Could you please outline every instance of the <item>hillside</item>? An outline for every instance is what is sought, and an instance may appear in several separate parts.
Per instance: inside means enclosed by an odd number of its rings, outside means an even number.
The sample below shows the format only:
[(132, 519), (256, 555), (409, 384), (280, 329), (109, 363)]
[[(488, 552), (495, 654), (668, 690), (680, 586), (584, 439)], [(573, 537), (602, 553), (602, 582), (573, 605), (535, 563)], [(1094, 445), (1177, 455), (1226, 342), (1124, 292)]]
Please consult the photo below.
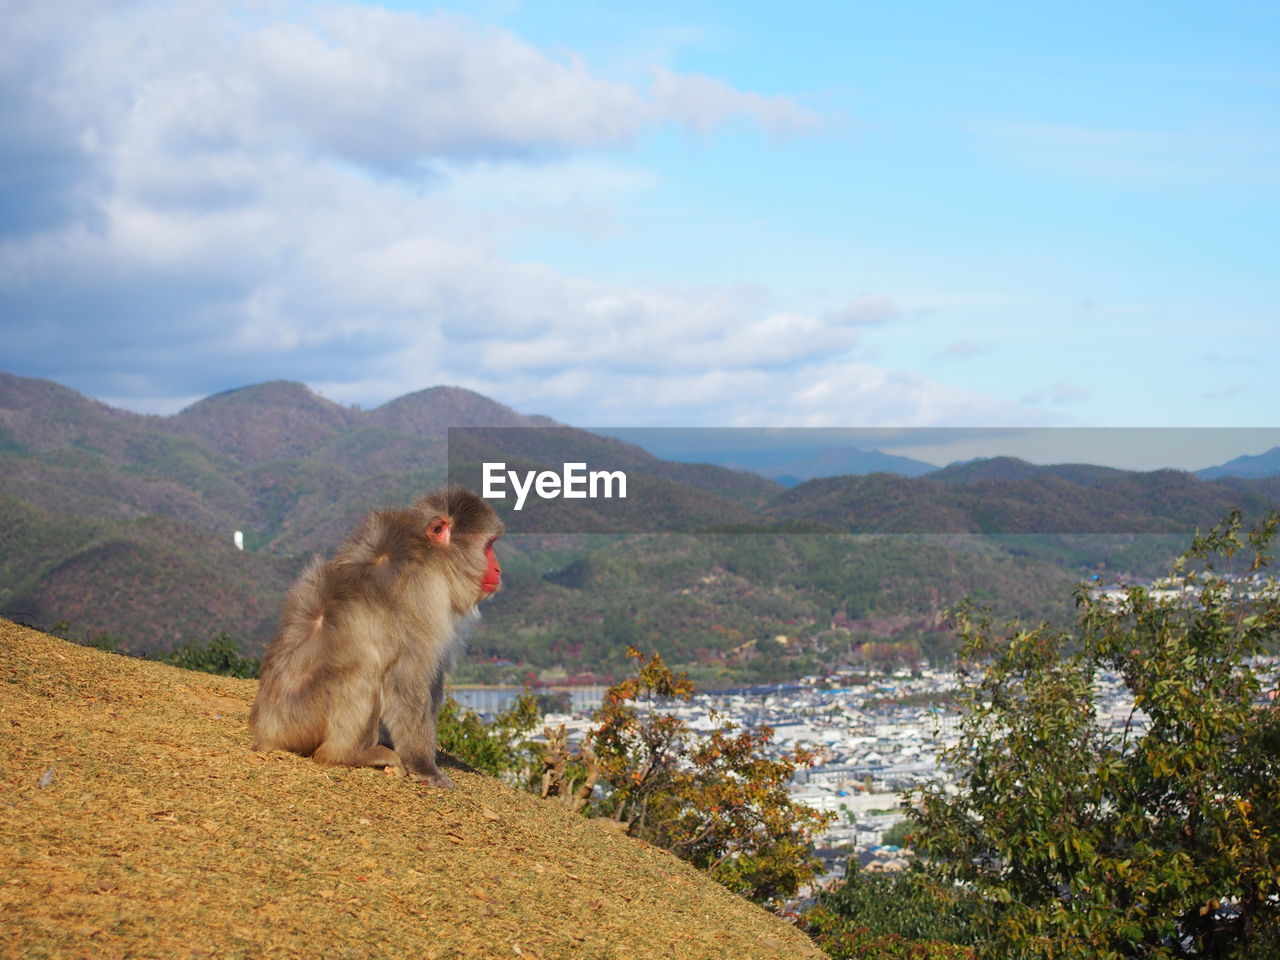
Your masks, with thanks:
[(168, 650), (190, 639), (206, 640), (219, 629), (231, 629), (241, 638), (260, 645), (270, 639), (279, 617), (280, 599), (300, 567), (299, 559), (262, 553), (241, 553), (228, 540), (214, 539), (205, 532), (156, 514), (127, 520), (66, 515), (50, 512), (18, 499), (0, 495), (0, 608), (11, 616), (49, 627), (61, 620), (71, 626), (74, 635), (88, 638), (108, 634), (134, 652)]
[(0, 795), (7, 827), (0, 836), (0, 954), (6, 957), (237, 957), (618, 958), (798, 958), (823, 956), (802, 934), (765, 911), (729, 893), (671, 855), (615, 833), (486, 776), (451, 769), (457, 788), (446, 793), (370, 770), (330, 769), (285, 753), (257, 754), (249, 749), (246, 720), (256, 685), (84, 649), (0, 619)]
[[(973, 538), (725, 534), (630, 537), (594, 547), (589, 554), (543, 574), (512, 561), (506, 589), (484, 607), (484, 625), (469, 639), (470, 654), (460, 668), (468, 678), (493, 681), (498, 677), (482, 672), (481, 660), (504, 656), (534, 665), (625, 672), (627, 645), (659, 651), (665, 659), (692, 673), (701, 686), (722, 686), (736, 682), (778, 680), (823, 671), (861, 642), (915, 642), (927, 657), (937, 652), (944, 660), (954, 648), (955, 637), (941, 622), (941, 612), (967, 595), (1024, 618), (1069, 622), (1072, 590), (1080, 577), (1060, 563)], [(755, 656), (752, 641), (782, 635), (797, 639), (780, 659)]]
[[(710, 465), (667, 461), (622, 441), (518, 413), (478, 394), (452, 386), (423, 389), (367, 411), (336, 404), (295, 383), (272, 381), (204, 398), (173, 417), (150, 417), (114, 410), (55, 383), (0, 374), (0, 613), (49, 629), (64, 621), (67, 635), (82, 638), (106, 632), (144, 652), (227, 631), (254, 655), (274, 630), (284, 590), (312, 553), (329, 553), (371, 507), (402, 503), (445, 482), (451, 471), (495, 458), (521, 469), (577, 461), (628, 471), (627, 500), (538, 502), (515, 514), (511, 500), (495, 502), (511, 523), (502, 550), (508, 588), (486, 606), (486, 624), (463, 668), (471, 680), (520, 682), (530, 671), (617, 673), (629, 642), (657, 651), (705, 685), (792, 678), (831, 666), (866, 643), (890, 642), (945, 658), (953, 642), (941, 623), (943, 610), (968, 593), (1005, 615), (1055, 616), (1080, 578), (1146, 577), (1162, 572), (1196, 526), (1205, 529), (1237, 505), (1253, 517), (1280, 503), (1280, 477), (1202, 479), (1175, 471), (1136, 473), (1087, 465), (1038, 466), (1010, 458), (971, 461), (915, 478), (882, 473), (811, 480), (789, 490), (763, 477)], [(755, 659), (753, 643), (781, 635), (796, 639), (783, 657)], [(234, 530), (244, 532), (244, 553), (230, 546)], [(782, 536), (778, 530), (821, 532), (822, 536)], [(849, 533), (931, 536), (858, 538)]]
[(1195, 528), (1208, 529), (1235, 506), (1254, 519), (1280, 504), (1280, 478), (1226, 478), (1204, 481), (1189, 473), (1172, 470), (1137, 472), (1086, 465), (1037, 466), (1012, 458), (998, 458), (961, 465), (916, 478), (882, 474), (810, 480), (777, 496), (763, 514), (779, 523), (805, 521), (852, 532), (907, 533), (1042, 534), (1190, 534)]

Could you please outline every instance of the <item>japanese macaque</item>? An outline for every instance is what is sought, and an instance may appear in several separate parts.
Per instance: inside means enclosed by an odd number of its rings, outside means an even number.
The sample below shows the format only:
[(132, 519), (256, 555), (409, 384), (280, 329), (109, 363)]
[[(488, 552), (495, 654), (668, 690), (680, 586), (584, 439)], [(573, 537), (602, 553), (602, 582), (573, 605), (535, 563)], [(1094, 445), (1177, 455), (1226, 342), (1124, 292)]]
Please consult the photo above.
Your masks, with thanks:
[(374, 511), (327, 562), (318, 557), (289, 590), (279, 629), (262, 662), (260, 687), (249, 719), (255, 750), (286, 749), (328, 764), (401, 768), (410, 778), (447, 788), (453, 783), (436, 765), (436, 731), (446, 673), (454, 667), (479, 602), (499, 589), (502, 573), (493, 548), (504, 527), (487, 502), (460, 486), (419, 497), (408, 510)]

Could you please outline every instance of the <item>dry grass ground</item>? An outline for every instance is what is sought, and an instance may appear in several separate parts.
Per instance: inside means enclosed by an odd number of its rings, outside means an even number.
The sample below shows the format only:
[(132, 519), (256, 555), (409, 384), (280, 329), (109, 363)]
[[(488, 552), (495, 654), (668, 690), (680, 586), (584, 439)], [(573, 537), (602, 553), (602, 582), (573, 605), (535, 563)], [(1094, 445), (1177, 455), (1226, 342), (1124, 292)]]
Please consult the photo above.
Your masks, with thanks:
[(257, 683), (201, 674), (79, 647), (0, 619), (0, 928), (0, 955), (13, 958), (246, 957), (366, 958), (798, 958), (823, 956), (802, 934), (763, 910), (729, 893), (669, 854), (602, 828), (486, 776), (451, 769), (457, 787), (448, 793), (375, 771), (328, 768), (288, 754), (252, 752), (245, 724)]

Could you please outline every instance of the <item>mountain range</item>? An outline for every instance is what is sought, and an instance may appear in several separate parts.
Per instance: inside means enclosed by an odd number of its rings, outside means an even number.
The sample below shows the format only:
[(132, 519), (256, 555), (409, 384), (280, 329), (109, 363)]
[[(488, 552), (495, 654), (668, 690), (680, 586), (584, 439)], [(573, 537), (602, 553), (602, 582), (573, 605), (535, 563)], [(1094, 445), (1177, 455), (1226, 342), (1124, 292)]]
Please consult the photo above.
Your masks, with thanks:
[(1233, 476), (1251, 478), (1272, 477), (1280, 474), (1280, 445), (1261, 454), (1240, 456), (1221, 465), (1196, 471), (1196, 475), (1202, 479), (1215, 479), (1226, 476)]
[(910, 477), (920, 476), (936, 471), (935, 465), (911, 458), (883, 453), (878, 450), (864, 450), (850, 446), (825, 448), (807, 456), (776, 465), (760, 466), (728, 464), (736, 469), (743, 469), (776, 481), (787, 489), (807, 480), (845, 475), (860, 475), (872, 473), (887, 473)]
[[(369, 507), (403, 503), (447, 479), (448, 427), (500, 428), (506, 459), (539, 463), (570, 458), (626, 470), (637, 490), (623, 529), (614, 513), (574, 529), (550, 527), (505, 539), (506, 587), (487, 607), (487, 626), (472, 642), (478, 679), (507, 679), (525, 670), (576, 673), (624, 669), (627, 643), (650, 646), (713, 681), (790, 676), (872, 642), (946, 655), (943, 610), (966, 593), (1022, 616), (1068, 614), (1071, 585), (1083, 577), (1158, 574), (1194, 527), (1206, 528), (1235, 505), (1256, 516), (1280, 503), (1280, 477), (1200, 479), (1177, 471), (1138, 473), (1085, 465), (1037, 466), (1005, 457), (956, 465), (913, 478), (885, 472), (811, 480), (787, 488), (773, 480), (720, 466), (665, 461), (630, 444), (521, 414), (471, 391), (450, 387), (425, 389), (367, 411), (335, 404), (297, 383), (268, 382), (208, 397), (171, 417), (145, 416), (114, 409), (52, 382), (0, 374), (0, 610), (13, 618), (80, 636), (125, 635), (145, 650), (160, 650), (225, 629), (254, 651), (270, 638), (286, 586), (312, 553), (330, 551)], [(789, 636), (785, 656), (761, 654), (757, 640)], [(231, 544), (237, 529), (245, 535), (243, 553)]]

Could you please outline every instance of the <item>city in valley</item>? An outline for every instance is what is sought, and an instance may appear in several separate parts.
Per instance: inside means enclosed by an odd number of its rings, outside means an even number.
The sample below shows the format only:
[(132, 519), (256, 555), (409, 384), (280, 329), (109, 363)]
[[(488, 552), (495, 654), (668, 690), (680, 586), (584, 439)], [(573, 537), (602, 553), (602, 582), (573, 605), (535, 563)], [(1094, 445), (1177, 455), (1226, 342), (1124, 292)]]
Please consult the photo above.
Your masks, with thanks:
[[(780, 756), (799, 744), (818, 753), (816, 765), (798, 769), (789, 788), (793, 798), (811, 807), (838, 815), (817, 845), (825, 866), (823, 881), (842, 876), (851, 855), (870, 871), (903, 869), (910, 852), (883, 840), (885, 832), (905, 818), (904, 793), (925, 780), (952, 782), (952, 773), (940, 760), (940, 753), (957, 741), (960, 715), (953, 701), (959, 683), (954, 672), (921, 667), (891, 675), (840, 674), (805, 678), (801, 684), (764, 686), (699, 694), (688, 701), (671, 701), (649, 708), (676, 715), (694, 729), (708, 731), (726, 722), (752, 729), (767, 726), (773, 730), (772, 751)], [(1101, 676), (1098, 681), (1098, 722), (1120, 734), (1128, 725), (1131, 737), (1143, 731), (1146, 717), (1133, 704), (1118, 676)], [(565, 724), (571, 739), (581, 739), (593, 725), (588, 712), (546, 715), (547, 725)]]
[[(954, 773), (941, 759), (942, 752), (958, 742), (961, 715), (957, 700), (960, 682), (954, 671), (930, 668), (923, 660), (913, 668), (885, 674), (847, 667), (827, 675), (803, 677), (799, 683), (766, 685), (701, 693), (686, 701), (673, 700), (639, 704), (637, 708), (673, 714), (695, 731), (709, 731), (727, 723), (746, 729), (772, 728), (770, 750), (779, 757), (800, 745), (817, 754), (814, 766), (798, 768), (788, 788), (794, 800), (837, 816), (817, 842), (817, 852), (826, 866), (819, 883), (843, 876), (850, 856), (871, 872), (903, 870), (912, 852), (884, 839), (887, 832), (905, 819), (911, 789), (926, 781), (941, 781), (947, 790), (957, 790)], [(1118, 675), (1103, 673), (1095, 678), (1096, 715), (1099, 727), (1132, 744), (1146, 729), (1148, 720)], [(572, 688), (569, 713), (548, 713), (543, 720), (549, 727), (564, 725), (571, 741), (579, 741), (593, 728), (592, 711), (599, 706), (604, 687)], [(452, 693), (463, 706), (488, 715), (512, 701), (521, 690), (460, 688)], [(1152, 596), (1169, 598), (1178, 594), (1171, 582), (1157, 581), (1146, 585)], [(1272, 689), (1280, 684), (1280, 657), (1266, 658)], [(1099, 597), (1118, 602), (1123, 590), (1098, 588)]]

